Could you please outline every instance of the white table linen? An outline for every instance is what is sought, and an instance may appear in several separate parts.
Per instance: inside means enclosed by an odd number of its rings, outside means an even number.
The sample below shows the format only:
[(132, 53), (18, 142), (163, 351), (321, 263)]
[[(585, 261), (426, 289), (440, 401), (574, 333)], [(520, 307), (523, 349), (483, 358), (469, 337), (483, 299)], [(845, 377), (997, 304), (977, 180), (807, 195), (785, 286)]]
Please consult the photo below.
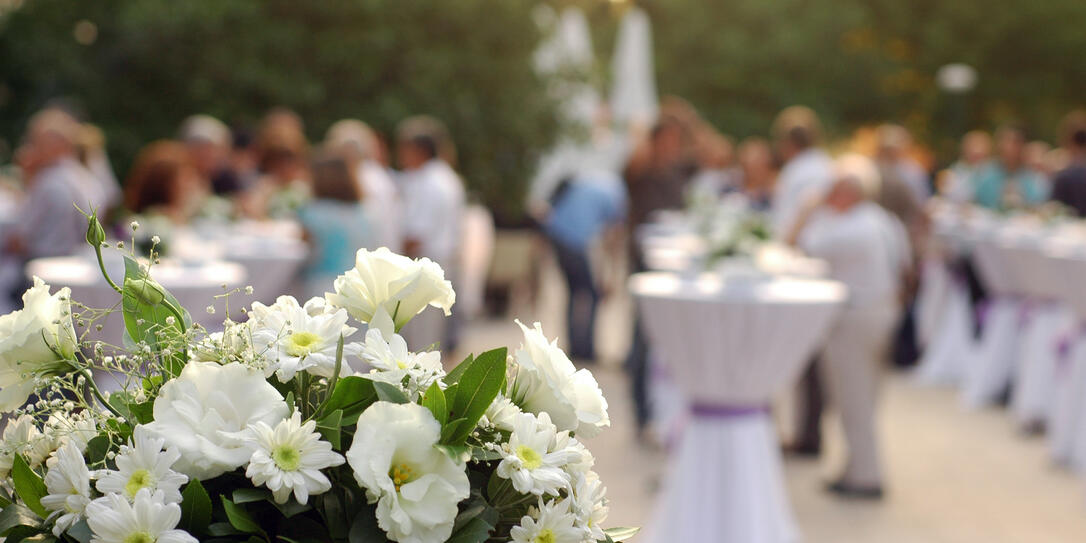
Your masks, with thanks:
[(681, 541), (741, 541), (745, 543), (779, 543), (796, 541), (800, 538), (783, 487), (778, 446), (767, 408), (772, 398), (793, 383), (816, 347), (825, 337), (848, 294), (841, 283), (819, 280), (777, 278), (733, 281), (715, 274), (705, 274), (690, 280), (675, 274), (651, 272), (633, 275), (629, 289), (639, 301), (647, 336), (694, 412), (672, 461), (656, 514), (644, 539), (649, 543)]

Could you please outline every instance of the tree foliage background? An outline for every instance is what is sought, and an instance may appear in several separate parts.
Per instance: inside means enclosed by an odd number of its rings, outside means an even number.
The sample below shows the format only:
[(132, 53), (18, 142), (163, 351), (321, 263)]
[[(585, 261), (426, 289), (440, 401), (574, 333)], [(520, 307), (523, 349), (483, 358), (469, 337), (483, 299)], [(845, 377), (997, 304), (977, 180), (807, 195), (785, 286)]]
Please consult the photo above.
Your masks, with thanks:
[[(532, 71), (531, 56), (541, 37), (531, 17), (534, 0), (190, 0), (0, 0), (0, 85), (0, 136), (13, 146), (29, 114), (58, 96), (76, 103), (106, 131), (114, 163), (122, 175), (138, 147), (153, 139), (173, 136), (180, 120), (192, 112), (206, 112), (236, 124), (251, 124), (272, 105), (295, 108), (306, 121), (310, 138), (318, 140), (334, 119), (359, 116), (387, 134), (402, 117), (417, 113), (431, 113), (447, 122), (460, 150), (461, 168), (470, 186), (507, 221), (516, 218), (535, 158), (552, 142), (558, 128), (544, 84)], [(1082, 103), (1086, 84), (1086, 1), (1067, 0), (635, 0), (652, 17), (659, 92), (684, 96), (723, 131), (738, 136), (766, 133), (774, 114), (787, 105), (804, 103), (817, 109), (832, 132), (842, 135), (855, 126), (891, 119), (902, 121), (947, 159), (962, 131), (1006, 121), (1023, 121), (1037, 137), (1053, 140), (1059, 116)], [(634, 1), (544, 0), (559, 8), (572, 4), (584, 7), (592, 24), (601, 80), (604, 84), (619, 17)], [(938, 90), (933, 74), (948, 62), (967, 62), (979, 71), (979, 87), (962, 98)], [(96, 36), (86, 46), (73, 38), (81, 22), (93, 23)]]
[[(57, 97), (70, 100), (106, 132), (115, 166), (122, 175), (140, 147), (153, 139), (173, 137), (181, 120), (192, 113), (205, 112), (233, 124), (252, 126), (270, 106), (289, 106), (303, 117), (310, 140), (319, 141), (330, 123), (345, 117), (359, 117), (387, 135), (403, 117), (430, 113), (446, 122), (459, 148), (459, 165), (472, 189), (506, 216), (515, 215), (536, 153), (547, 147), (556, 130), (551, 104), (529, 61), (540, 37), (530, 14), (533, 3), (528, 0), (324, 0), (317, 2), (289, 0), (29, 0), (0, 19), (0, 135), (15, 144), (30, 113)], [(81, 20), (96, 26), (96, 39), (84, 46), (73, 37)]]

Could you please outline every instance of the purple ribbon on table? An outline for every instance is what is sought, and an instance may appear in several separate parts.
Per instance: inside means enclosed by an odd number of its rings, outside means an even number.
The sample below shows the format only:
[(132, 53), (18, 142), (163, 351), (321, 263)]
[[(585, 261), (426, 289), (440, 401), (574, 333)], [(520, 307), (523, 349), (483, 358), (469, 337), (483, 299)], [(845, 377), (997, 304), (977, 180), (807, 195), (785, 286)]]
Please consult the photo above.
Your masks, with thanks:
[(1082, 323), (1077, 328), (1073, 328), (1064, 333), (1057, 341), (1056, 349), (1058, 354), (1057, 365), (1057, 370), (1060, 375), (1066, 375), (1070, 370), (1070, 352), (1073, 345), (1078, 338), (1086, 334), (1086, 323)]
[(691, 415), (695, 418), (719, 419), (736, 418), (769, 414), (769, 405), (747, 405), (723, 404), (693, 403), (690, 408)]

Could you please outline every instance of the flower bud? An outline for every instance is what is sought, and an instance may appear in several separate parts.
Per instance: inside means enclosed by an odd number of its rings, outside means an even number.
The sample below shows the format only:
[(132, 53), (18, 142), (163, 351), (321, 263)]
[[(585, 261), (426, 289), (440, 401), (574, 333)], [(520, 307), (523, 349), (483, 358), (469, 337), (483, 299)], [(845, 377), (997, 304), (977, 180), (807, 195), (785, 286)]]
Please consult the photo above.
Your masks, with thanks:
[(96, 248), (100, 246), (105, 241), (106, 237), (104, 229), (99, 221), (96, 212), (88, 217), (88, 226), (86, 234), (86, 241), (92, 246)]

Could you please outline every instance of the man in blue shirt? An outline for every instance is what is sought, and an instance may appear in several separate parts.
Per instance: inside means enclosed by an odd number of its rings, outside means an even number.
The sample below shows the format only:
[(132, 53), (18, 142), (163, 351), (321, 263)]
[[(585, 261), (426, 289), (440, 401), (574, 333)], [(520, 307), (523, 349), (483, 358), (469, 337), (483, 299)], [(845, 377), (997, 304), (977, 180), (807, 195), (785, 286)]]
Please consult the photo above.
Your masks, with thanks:
[(560, 267), (566, 281), (570, 296), (567, 311), (568, 334), (572, 357), (590, 361), (595, 359), (594, 333), (596, 312), (600, 296), (591, 271), (589, 252), (592, 243), (609, 227), (621, 221), (625, 213), (625, 198), (618, 180), (607, 179), (604, 174), (569, 178), (559, 183), (549, 200), (550, 210), (541, 223), (544, 233), (552, 243)]

